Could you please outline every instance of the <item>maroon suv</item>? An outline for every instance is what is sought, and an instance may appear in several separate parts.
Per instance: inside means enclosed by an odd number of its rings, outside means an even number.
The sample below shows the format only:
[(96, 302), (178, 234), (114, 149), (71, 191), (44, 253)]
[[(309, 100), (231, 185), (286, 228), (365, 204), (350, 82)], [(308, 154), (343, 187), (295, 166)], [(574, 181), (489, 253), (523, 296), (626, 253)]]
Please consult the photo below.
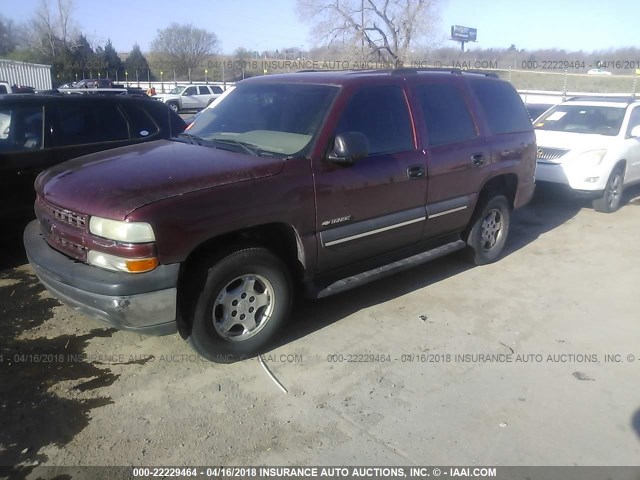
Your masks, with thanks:
[(506, 243), (512, 210), (526, 204), (533, 194), (536, 144), (531, 122), (518, 94), (509, 83), (479, 72), (399, 70), (385, 71), (307, 72), (247, 79), (214, 108), (205, 110), (188, 131), (178, 137), (81, 157), (48, 170), (36, 182), (38, 219), (27, 227), (24, 237), (28, 258), (43, 284), (59, 299), (115, 328), (162, 335), (180, 330), (198, 352), (213, 361), (228, 362), (261, 352), (287, 319), (295, 286), (301, 285), (308, 296), (321, 297), (356, 286), (401, 269), (465, 248), (476, 265), (497, 261)]

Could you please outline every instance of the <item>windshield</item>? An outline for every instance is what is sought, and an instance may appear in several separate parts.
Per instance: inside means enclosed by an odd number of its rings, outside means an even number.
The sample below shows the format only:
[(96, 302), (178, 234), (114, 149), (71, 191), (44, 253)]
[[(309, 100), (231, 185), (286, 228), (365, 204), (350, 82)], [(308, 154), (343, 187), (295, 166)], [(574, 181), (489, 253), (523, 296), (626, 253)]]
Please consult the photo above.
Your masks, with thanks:
[(334, 86), (303, 84), (255, 84), (237, 87), (224, 100), (213, 108), (204, 110), (189, 130), (190, 135), (222, 145), (242, 145), (259, 155), (274, 154), (289, 156), (299, 152), (308, 146), (319, 130), (326, 113), (338, 89)]
[(560, 131), (587, 134), (596, 134), (614, 136), (619, 133), (625, 113), (625, 108), (617, 107), (593, 106), (574, 105), (566, 104), (556, 106), (540, 118), (535, 124), (535, 129), (540, 130)]
[(168, 92), (170, 94), (179, 94), (187, 87), (183, 86), (177, 86)]

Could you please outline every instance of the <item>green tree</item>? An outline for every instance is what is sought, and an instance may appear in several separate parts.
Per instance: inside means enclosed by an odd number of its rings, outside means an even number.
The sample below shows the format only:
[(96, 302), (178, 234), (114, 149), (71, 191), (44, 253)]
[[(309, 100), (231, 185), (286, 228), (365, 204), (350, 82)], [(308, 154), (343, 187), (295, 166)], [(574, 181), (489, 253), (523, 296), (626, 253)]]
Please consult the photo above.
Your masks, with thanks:
[(101, 66), (101, 71), (104, 70), (106, 75), (108, 71), (109, 77), (113, 79), (117, 78), (120, 79), (124, 76), (124, 66), (115, 49), (110, 39), (109, 38), (104, 47), (97, 56)]
[[(124, 63), (125, 68), (130, 80), (135, 79), (135, 72), (137, 71), (140, 79), (141, 78), (147, 79), (147, 73), (150, 69), (148, 61), (141, 51), (141, 50), (138, 44), (134, 44), (132, 49)], [(155, 76), (151, 73), (150, 76), (151, 80), (155, 80)]]

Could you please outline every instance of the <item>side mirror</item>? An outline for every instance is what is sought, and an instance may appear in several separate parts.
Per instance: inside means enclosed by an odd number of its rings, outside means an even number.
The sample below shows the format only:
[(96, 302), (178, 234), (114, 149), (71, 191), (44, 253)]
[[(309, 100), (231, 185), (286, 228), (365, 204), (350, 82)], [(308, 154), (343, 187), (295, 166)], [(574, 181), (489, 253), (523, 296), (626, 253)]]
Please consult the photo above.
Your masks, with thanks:
[(369, 156), (369, 145), (367, 137), (360, 132), (348, 132), (336, 135), (333, 149), (326, 158), (333, 163), (345, 165), (353, 165), (356, 161)]
[(637, 125), (631, 129), (630, 136), (630, 137), (639, 138), (640, 136), (640, 125)]

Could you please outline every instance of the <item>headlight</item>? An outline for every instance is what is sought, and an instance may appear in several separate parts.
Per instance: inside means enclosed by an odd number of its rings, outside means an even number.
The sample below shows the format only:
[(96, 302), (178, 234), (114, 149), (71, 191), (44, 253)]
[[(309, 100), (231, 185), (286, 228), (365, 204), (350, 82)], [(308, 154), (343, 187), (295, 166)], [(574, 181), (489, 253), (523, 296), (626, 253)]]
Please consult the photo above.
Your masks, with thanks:
[(89, 223), (89, 229), (92, 234), (109, 239), (129, 243), (143, 243), (155, 241), (154, 233), (150, 224), (143, 222), (130, 222), (118, 221), (92, 216)]
[(608, 151), (603, 149), (601, 150), (595, 150), (584, 152), (579, 156), (579, 162), (594, 165), (600, 165), (603, 159), (607, 152)]
[(138, 259), (131, 259), (120, 257), (97, 251), (89, 251), (87, 254), (87, 262), (88, 264), (114, 271), (119, 271), (131, 273), (142, 273), (150, 271), (154, 269), (158, 266), (158, 262), (157, 258), (153, 257)]

